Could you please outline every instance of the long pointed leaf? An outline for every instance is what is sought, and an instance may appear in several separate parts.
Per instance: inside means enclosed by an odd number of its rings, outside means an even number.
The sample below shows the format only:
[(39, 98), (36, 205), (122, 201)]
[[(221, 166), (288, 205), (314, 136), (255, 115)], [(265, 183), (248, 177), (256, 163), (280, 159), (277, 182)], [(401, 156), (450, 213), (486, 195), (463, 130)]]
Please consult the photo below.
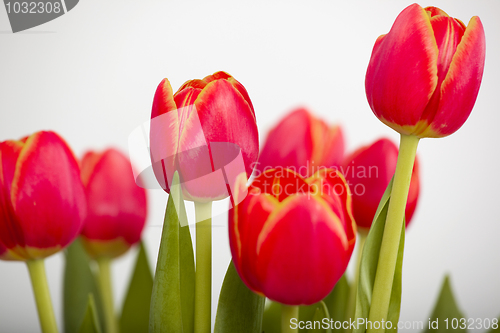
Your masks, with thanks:
[(236, 270), (232, 261), (231, 261), (224, 279), (219, 299), (215, 327), (215, 333), (230, 333), (234, 332), (243, 333), (262, 333), (262, 321), (264, 309), (265, 298), (256, 294), (246, 287), (246, 286), (241, 280)]
[(123, 307), (120, 319), (120, 333), (147, 333), (149, 329), (149, 313), (151, 300), (151, 296), (153, 284), (153, 277), (148, 262), (145, 248), (143, 243), (141, 241), (134, 270), (128, 290), (123, 305)]
[(88, 301), (89, 294), (94, 295), (97, 312), (99, 318), (104, 318), (100, 295), (95, 278), (90, 266), (90, 260), (78, 238), (65, 250), (65, 260), (63, 288), (63, 308), (64, 330), (66, 333), (77, 332), (80, 327), (86, 311), (86, 305)]
[(150, 310), (149, 324), (150, 332), (175, 332), (192, 333), (194, 324), (194, 257), (191, 238), (188, 226), (180, 227), (180, 220), (187, 219), (177, 171), (174, 175), (167, 205), (153, 287)]
[[(308, 329), (308, 333), (331, 333), (332, 331), (330, 325), (330, 317), (327, 306), (326, 305), (323, 301), (320, 301), (317, 305), (315, 312), (312, 318), (313, 325), (319, 324), (316, 328), (314, 325), (313, 328), (309, 330)], [(323, 322), (324, 318), (328, 319), (327, 325)]]
[(83, 320), (80, 326), (79, 333), (102, 333), (100, 326), (93, 294), (89, 294), (85, 312)]
[[(447, 274), (443, 282), (436, 304), (430, 317), (430, 323), (433, 328), (435, 327), (438, 329), (431, 329), (428, 325), (426, 332), (446, 332), (457, 331), (466, 332), (467, 322), (466, 320), (460, 322), (460, 319), (465, 318), (460, 309), (459, 309), (452, 290), (449, 277)], [(433, 326), (435, 322), (436, 326)]]

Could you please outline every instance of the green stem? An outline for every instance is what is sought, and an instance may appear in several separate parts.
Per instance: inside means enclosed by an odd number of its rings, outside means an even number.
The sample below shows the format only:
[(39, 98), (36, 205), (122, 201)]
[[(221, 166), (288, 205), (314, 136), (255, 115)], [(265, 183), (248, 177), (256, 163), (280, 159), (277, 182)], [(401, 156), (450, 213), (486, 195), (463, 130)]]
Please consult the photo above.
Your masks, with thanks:
[(106, 257), (101, 257), (96, 260), (99, 268), (98, 281), (102, 299), (103, 305), (105, 328), (106, 333), (118, 333), (118, 325), (116, 316), (114, 310), (114, 305), (112, 289), (111, 276), (111, 259)]
[[(356, 256), (356, 261), (355, 272), (353, 277), (353, 281), (350, 288), (349, 299), (347, 305), (347, 316), (345, 320), (354, 319), (355, 313), (357, 290), (359, 278), (360, 260), (361, 262), (362, 253), (366, 239), (368, 230), (364, 230), (358, 229), (358, 238), (357, 242), (358, 244), (358, 248)], [(349, 332), (352, 330), (348, 329), (347, 331)]]
[(211, 333), (211, 295), (212, 251), (212, 229), (211, 220), (212, 202), (204, 203), (195, 202), (196, 230), (196, 260), (195, 283), (195, 314), (194, 333)]
[(37, 308), (38, 312), (41, 329), (43, 333), (57, 333), (58, 330), (53, 309), (49, 290), (46, 275), (44, 261), (42, 258), (37, 260), (30, 260), (26, 262), (28, 269), (32, 285)]
[(298, 332), (298, 328), (292, 328), (291, 321), (292, 318), (296, 318), (298, 322), (299, 311), (299, 307), (297, 306), (291, 306), (283, 304), (281, 306), (281, 333), (293, 333)]
[[(397, 163), (384, 231), (380, 251), (375, 279), (369, 316), (370, 321), (380, 323), (387, 320), (394, 276), (399, 246), (402, 226), (404, 219), (406, 205), (413, 167), (417, 149), (419, 138), (415, 136), (410, 136), (401, 134), (400, 146)], [(366, 333), (385, 332), (380, 324), (380, 329), (368, 329)]]

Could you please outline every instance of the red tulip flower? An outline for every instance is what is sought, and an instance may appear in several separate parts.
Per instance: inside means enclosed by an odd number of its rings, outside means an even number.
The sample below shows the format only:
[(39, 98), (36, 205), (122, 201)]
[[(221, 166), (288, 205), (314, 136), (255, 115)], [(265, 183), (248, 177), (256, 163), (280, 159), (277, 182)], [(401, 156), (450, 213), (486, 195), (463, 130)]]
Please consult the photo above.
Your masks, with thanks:
[(157, 180), (168, 193), (174, 172), (178, 170), (185, 199), (200, 202), (207, 202), (222, 199), (229, 196), (228, 185), (233, 185), (237, 175), (244, 171), (249, 178), (258, 155), (258, 134), (254, 110), (247, 92), (239, 82), (225, 72), (219, 72), (201, 79), (186, 81), (174, 95), (168, 79), (164, 79), (157, 88), (152, 106), (150, 139), (152, 164)]
[(145, 189), (136, 185), (131, 164), (128, 158), (115, 149), (108, 149), (101, 153), (89, 152), (84, 155), (81, 164), (81, 178), (85, 187), (88, 206), (88, 214), (81, 234), (84, 246), (89, 254), (94, 258), (103, 257), (114, 258), (124, 253), (133, 245), (140, 241), (142, 231), (145, 225), (147, 210), (146, 193)]
[(11, 140), (0, 143), (0, 259), (24, 261), (42, 259), (59, 251), (71, 243), (80, 233), (86, 213), (86, 205), (84, 189), (80, 179), (80, 170), (76, 159), (67, 144), (56, 133), (42, 131), (17, 141)]
[[(312, 304), (326, 297), (345, 271), (351, 256), (355, 243), (355, 224), (351, 211), (351, 199), (348, 186), (344, 178), (338, 171), (331, 169), (322, 169), (306, 180), (298, 174), (286, 169), (268, 170), (256, 178), (248, 190), (248, 194), (243, 201), (229, 213), (229, 233), (231, 252), (236, 269), (243, 281), (250, 289), (271, 299), (287, 305)], [(238, 179), (236, 195), (246, 190), (246, 180), (242, 176)]]
[(449, 16), (439, 8), (433, 7), (422, 8), (416, 3), (403, 10), (397, 18), (388, 34), (380, 36), (375, 43), (367, 71), (365, 85), (369, 105), (376, 116), (387, 125), (402, 134), (424, 137), (443, 137), (453, 133), (460, 128), (467, 119), (474, 105), (482, 79), (485, 57), (485, 37), (482, 23), (477, 16), (472, 17), (467, 27), (459, 20)]
[(342, 131), (340, 126), (335, 126), (329, 127), (324, 121), (313, 116), (307, 109), (300, 108), (285, 116), (269, 133), (259, 158), (257, 169), (260, 173), (270, 169), (279, 168), (287, 168), (295, 171), (303, 177), (308, 177), (315, 173), (320, 167), (333, 168), (337, 167), (341, 164), (344, 157), (344, 140)]
[[(350, 187), (352, 194), (352, 199), (353, 215), (358, 227), (363, 228), (370, 228), (377, 208), (386, 188), (394, 174), (396, 167), (398, 152), (397, 146), (391, 141), (387, 139), (380, 139), (370, 145), (366, 146), (360, 148), (347, 157), (342, 168), (345, 177)], [(418, 164), (416, 159), (411, 178), (409, 193), (406, 205), (405, 216), (406, 227), (409, 224), (416, 208), (419, 194), (419, 177)]]

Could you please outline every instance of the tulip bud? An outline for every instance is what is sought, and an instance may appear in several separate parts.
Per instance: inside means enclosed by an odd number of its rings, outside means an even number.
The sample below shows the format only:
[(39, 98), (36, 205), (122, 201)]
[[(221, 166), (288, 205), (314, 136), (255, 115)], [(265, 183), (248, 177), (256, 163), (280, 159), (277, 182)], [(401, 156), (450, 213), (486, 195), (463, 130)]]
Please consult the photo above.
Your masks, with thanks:
[(88, 204), (88, 214), (81, 234), (84, 247), (92, 258), (104, 257), (114, 258), (124, 253), (133, 245), (139, 242), (145, 224), (147, 211), (146, 193), (145, 189), (136, 185), (131, 164), (128, 158), (115, 149), (108, 149), (101, 153), (89, 152), (84, 155), (81, 164), (81, 178), (84, 185)]
[(56, 133), (40, 131), (19, 141), (5, 141), (0, 144), (0, 259), (9, 260), (19, 260), (23, 261), (41, 259), (56, 253), (71, 243), (79, 235), (86, 213), (86, 205), (84, 189), (80, 179), (80, 172), (78, 164), (68, 145)]
[(467, 119), (474, 105), (482, 79), (485, 57), (485, 37), (482, 23), (477, 16), (472, 17), (467, 27), (460, 20), (450, 17), (437, 7), (422, 8), (417, 3), (409, 6), (400, 13), (388, 34), (380, 36), (375, 43), (367, 70), (365, 84), (367, 98), (372, 111), (382, 122), (402, 134), (422, 137), (443, 137), (451, 134), (460, 128)]
[(272, 169), (280, 167), (289, 169), (298, 173), (303, 177), (309, 177), (322, 167), (333, 168), (340, 166), (344, 157), (344, 140), (342, 130), (340, 126), (335, 126), (329, 127), (323, 120), (316, 118), (305, 108), (299, 108), (285, 116), (269, 133), (259, 158), (257, 169), (260, 173)]
[[(356, 229), (351, 210), (351, 199), (348, 187), (343, 176), (338, 171), (331, 169), (322, 169), (306, 180), (298, 174), (286, 169), (268, 170), (256, 178), (248, 190), (248, 196), (229, 213), (229, 234), (231, 251), (235, 267), (242, 280), (250, 289), (271, 299), (287, 305), (311, 304), (319, 301), (329, 294), (346, 269), (354, 247)], [(243, 174), (238, 179), (236, 195), (246, 192), (246, 180)]]
[[(345, 177), (350, 187), (352, 194), (352, 205), (354, 218), (358, 227), (363, 228), (370, 228), (379, 203), (387, 187), (395, 172), (398, 154), (398, 147), (391, 141), (385, 138), (378, 140), (372, 144), (360, 148), (347, 157), (342, 168)], [(413, 215), (417, 204), (419, 193), (419, 180), (418, 161), (415, 160), (410, 184), (410, 188), (406, 205), (405, 215), (406, 227), (409, 224)]]
[(247, 92), (239, 82), (225, 72), (218, 72), (201, 80), (188, 80), (174, 95), (168, 79), (164, 79), (159, 85), (154, 96), (151, 118), (150, 142), (153, 171), (162, 188), (169, 192), (174, 172), (178, 170), (185, 200), (208, 202), (229, 197), (228, 185), (233, 185), (238, 174), (245, 172), (249, 178), (258, 155), (258, 134), (254, 110)]

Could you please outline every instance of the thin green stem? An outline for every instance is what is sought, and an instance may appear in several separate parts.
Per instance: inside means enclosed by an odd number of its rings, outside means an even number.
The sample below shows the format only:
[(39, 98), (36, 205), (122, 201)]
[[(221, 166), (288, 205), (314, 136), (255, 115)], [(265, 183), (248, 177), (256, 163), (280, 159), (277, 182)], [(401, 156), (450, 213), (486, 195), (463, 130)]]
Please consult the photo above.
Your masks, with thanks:
[(299, 307), (297, 306), (291, 306), (283, 304), (282, 303), (281, 314), (281, 332), (284, 333), (294, 333), (298, 332), (298, 328), (292, 328), (292, 318), (295, 318), (298, 322), (299, 311)]
[[(368, 230), (362, 230), (358, 229), (358, 237), (357, 241), (358, 245), (358, 248), (356, 256), (356, 261), (355, 272), (353, 277), (353, 281), (351, 285), (347, 307), (347, 316), (345, 320), (354, 319), (355, 313), (357, 290), (359, 278), (359, 274), (360, 264), (362, 253), (366, 239)], [(352, 331), (349, 328), (348, 332)]]
[(58, 330), (53, 309), (49, 290), (46, 275), (44, 261), (42, 258), (37, 260), (30, 260), (26, 262), (28, 269), (32, 285), (37, 308), (38, 312), (41, 329), (43, 333), (57, 333)]
[[(394, 276), (400, 240), (402, 224), (403, 224), (407, 199), (419, 138), (415, 136), (410, 136), (401, 134), (400, 146), (397, 163), (384, 231), (381, 246), (375, 279), (369, 316), (370, 321), (380, 323), (387, 320)], [(380, 324), (380, 329), (368, 329), (367, 333), (385, 332)]]
[(194, 333), (211, 333), (211, 300), (212, 246), (212, 229), (211, 220), (212, 202), (204, 203), (195, 202), (196, 230), (196, 260), (195, 283), (195, 314)]
[(96, 260), (99, 268), (98, 281), (99, 286), (101, 294), (103, 305), (105, 328), (106, 333), (118, 333), (118, 327), (117, 318), (115, 314), (112, 288), (111, 277), (111, 259), (106, 257), (101, 257)]

